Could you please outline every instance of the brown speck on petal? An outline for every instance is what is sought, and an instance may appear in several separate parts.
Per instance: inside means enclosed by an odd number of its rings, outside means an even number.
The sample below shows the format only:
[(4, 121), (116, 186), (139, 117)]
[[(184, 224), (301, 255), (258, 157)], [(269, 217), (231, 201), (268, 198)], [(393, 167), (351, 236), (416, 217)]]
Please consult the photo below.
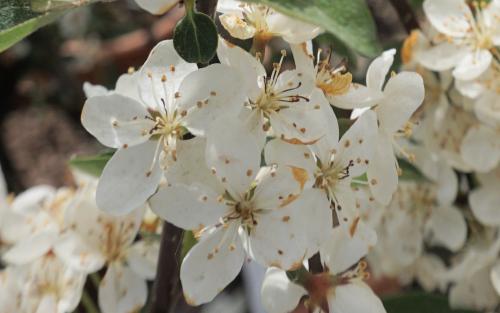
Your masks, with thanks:
[(211, 96), (215, 96), (218, 94), (214, 91), (211, 91), (210, 94)]
[(147, 176), (145, 177), (150, 177), (152, 173), (153, 172), (149, 171), (148, 172), (147, 171), (145, 175)]
[(283, 216), (282, 221), (284, 222), (288, 222), (290, 220), (290, 216)]
[(372, 185), (376, 185), (377, 184), (377, 180), (375, 179), (371, 179), (370, 182)]
[(210, 252), (207, 256), (208, 261), (209, 260), (213, 259), (214, 255), (211, 253)]
[(124, 144), (121, 146), (125, 149), (128, 148), (128, 144)]
[(277, 249), (277, 251), (279, 255), (283, 255), (283, 251), (279, 249), (278, 251)]
[(350, 141), (348, 140), (346, 140), (344, 144), (345, 149), (346, 148), (350, 146)]
[(175, 72), (175, 70), (176, 70), (174, 65), (170, 65), (170, 70), (171, 72)]
[(246, 172), (246, 174), (249, 178), (253, 173), (254, 172), (250, 169), (249, 168)]

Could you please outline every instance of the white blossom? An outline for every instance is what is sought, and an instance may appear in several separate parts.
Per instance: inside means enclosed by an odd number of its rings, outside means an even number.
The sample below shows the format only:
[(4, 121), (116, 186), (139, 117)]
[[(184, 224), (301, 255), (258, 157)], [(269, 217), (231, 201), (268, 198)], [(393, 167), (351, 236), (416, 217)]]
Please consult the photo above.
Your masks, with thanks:
[(177, 161), (177, 143), (189, 132), (194, 135), (203, 136), (206, 128), (219, 115), (238, 111), (240, 89), (237, 74), (228, 67), (220, 64), (214, 64), (198, 71), (195, 64), (186, 63), (175, 51), (171, 39), (160, 43), (154, 48), (135, 80), (140, 100), (117, 92), (88, 98), (82, 112), (82, 123), (85, 128), (106, 146), (118, 149), (106, 166), (99, 181), (96, 198), (100, 208), (115, 214), (126, 213), (141, 205), (154, 193), (162, 177), (163, 169), (168, 169), (169, 165)]

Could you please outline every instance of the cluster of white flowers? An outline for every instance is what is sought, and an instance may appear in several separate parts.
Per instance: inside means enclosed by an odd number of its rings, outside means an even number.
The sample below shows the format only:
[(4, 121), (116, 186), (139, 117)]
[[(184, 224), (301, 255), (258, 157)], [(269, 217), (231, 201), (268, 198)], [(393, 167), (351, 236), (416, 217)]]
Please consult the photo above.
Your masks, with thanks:
[(419, 181), (402, 181), (388, 206), (382, 206), (378, 203), (361, 203), (363, 220), (377, 231), (378, 243), (367, 258), (375, 276), (397, 277), (404, 285), (416, 279), (425, 290), (446, 292), (450, 286), (449, 301), (452, 307), (473, 309), (482, 311), (495, 310), (500, 303), (500, 193), (500, 60), (500, 1), (426, 0), (422, 6), (430, 24), (425, 31), (414, 31), (406, 40), (402, 49), (403, 68), (416, 71), (422, 75), (426, 90), (424, 103), (412, 117), (413, 130), (408, 139), (400, 140), (399, 144), (425, 177)]
[[(33, 187), (14, 197), (6, 194), (4, 187), (0, 196), (0, 252), (3, 260), (7, 266), (0, 273), (0, 312), (18, 312), (22, 313), (45, 312), (57, 313), (72, 312), (79, 304), (88, 274), (92, 277), (98, 297), (100, 310), (104, 313), (122, 313), (131, 312), (145, 304), (147, 299), (147, 290), (146, 281), (155, 277), (159, 246), (157, 241), (138, 235), (142, 226), (149, 233), (157, 231), (151, 228), (151, 222), (145, 218), (145, 207), (138, 207), (128, 214), (120, 217), (108, 215), (97, 208), (95, 201), (96, 180), (85, 175), (75, 173), (79, 185), (74, 188), (67, 187), (56, 189), (50, 186), (44, 185)], [(102, 279), (97, 272), (106, 269)]]
[[(220, 37), (216, 56), (222, 62), (198, 69), (196, 64), (186, 63), (174, 50), (172, 41), (163, 41), (156, 46), (140, 70), (120, 76), (114, 91), (87, 84), (89, 97), (82, 111), (82, 125), (103, 144), (117, 150), (106, 166), (97, 186), (96, 199), (100, 208), (111, 214), (125, 214), (147, 201), (155, 213), (176, 226), (194, 232), (198, 242), (184, 258), (179, 273), (187, 303), (197, 305), (209, 302), (237, 276), (245, 260), (249, 259), (269, 268), (262, 288), (264, 305), (269, 312), (286, 312), (296, 307), (303, 296), (308, 294), (307, 307), (321, 309), (330, 306), (330, 312), (386, 312), (380, 300), (363, 281), (367, 277), (366, 262), (360, 261), (377, 241), (375, 231), (361, 220), (362, 211), (358, 203), (374, 200), (370, 193), (357, 193), (356, 184), (367, 185), (375, 200), (383, 204), (389, 203), (398, 183), (397, 138), (408, 131), (408, 120), (425, 99), (422, 77), (412, 71), (387, 76), (394, 60), (395, 49), (387, 51), (373, 61), (367, 73), (366, 86), (352, 83), (352, 76), (342, 68), (331, 67), (330, 58), (313, 57), (311, 41), (322, 29), (289, 19), (265, 6), (221, 0), (219, 7), (221, 23), (233, 37), (264, 43), (272, 37), (281, 37), (290, 44), (291, 54), (283, 49), (269, 76), (262, 62), (262, 51), (252, 54)], [(305, 275), (300, 283), (290, 281), (284, 271), (300, 271), (307, 267), (307, 259), (317, 254), (321, 259), (323, 272)], [(331, 106), (354, 110), (354, 122), (340, 139), (337, 119)], [(293, 60), (295, 69), (283, 68)]]
[[(217, 49), (218, 62), (201, 68), (180, 58), (171, 40), (158, 42), (141, 68), (122, 75), (113, 90), (87, 83), (83, 86), (87, 97), (81, 116), (83, 127), (105, 146), (116, 149), (98, 181), (78, 174), (76, 188), (35, 187), (15, 197), (0, 194), (0, 253), (7, 266), (0, 275), (0, 312), (71, 312), (79, 303), (87, 274), (96, 285), (99, 306), (103, 313), (133, 312), (147, 303), (147, 280), (154, 279), (160, 244), (154, 234), (160, 233), (159, 218), (194, 234), (197, 241), (181, 262), (180, 277), (186, 302), (192, 305), (208, 304), (237, 276), (245, 262), (255, 262), (267, 268), (261, 291), (263, 305), (269, 313), (286, 313), (303, 304), (310, 312), (351, 313), (385, 313), (385, 307), (365, 281), (371, 271), (375, 277), (397, 277), (402, 284), (417, 281), (427, 291), (450, 289), (451, 306), (493, 311), (500, 303), (500, 25), (500, 0), (467, 3), (463, 0), (425, 0), (423, 7), (430, 24), (428, 32), (414, 31), (402, 45), (403, 72), (392, 71), (396, 50), (387, 50), (372, 61), (367, 70), (365, 84), (354, 83), (346, 67), (331, 65), (331, 55), (313, 47), (312, 41), (323, 29), (295, 20), (262, 5), (226, 0), (218, 3), (220, 23), (231, 37), (242, 40), (253, 39), (251, 53), (220, 36)], [(266, 69), (266, 44), (276, 36), (286, 41), (278, 62)], [(179, 1), (137, 0), (138, 4), (152, 13), (161, 13)], [(350, 110), (349, 128), (341, 133), (335, 112)]]

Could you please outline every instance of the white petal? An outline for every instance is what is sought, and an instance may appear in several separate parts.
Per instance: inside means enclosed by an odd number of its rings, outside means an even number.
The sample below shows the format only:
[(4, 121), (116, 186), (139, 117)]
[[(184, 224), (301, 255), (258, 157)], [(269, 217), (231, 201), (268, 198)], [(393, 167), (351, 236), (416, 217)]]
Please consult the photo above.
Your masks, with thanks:
[(222, 25), (229, 33), (232, 37), (243, 40), (248, 39), (254, 37), (256, 30), (253, 26), (246, 23), (238, 14), (226, 13), (218, 17)]
[(98, 139), (104, 145), (115, 148), (120, 148), (125, 145), (130, 146), (142, 143), (150, 138), (149, 130), (154, 127), (154, 122), (144, 117), (150, 115), (142, 104), (130, 98), (117, 94), (111, 94), (109, 95), (92, 97), (87, 100), (82, 110), (81, 121), (86, 130)]
[(490, 278), (493, 286), (498, 295), (500, 295), (500, 262), (497, 261), (490, 271)]
[(472, 18), (472, 14), (464, 0), (426, 0), (423, 5), (424, 12), (431, 23), (438, 31), (447, 35), (455, 37), (464, 37), (471, 26), (468, 20)]
[(263, 78), (266, 77), (266, 72), (262, 64), (253, 56), (241, 48), (228, 42), (221, 38), (220, 38), (217, 51), (217, 55), (221, 63), (235, 68), (239, 73), (243, 82), (240, 88), (244, 88), (245, 92), (247, 93), (248, 97), (252, 99), (257, 97), (262, 92), (258, 84), (259, 78), (263, 83)]
[(317, 99), (320, 100), (316, 103), (320, 106), (320, 109), (317, 113), (321, 113), (321, 117), (318, 115), (315, 119), (318, 125), (324, 129), (319, 140), (312, 145), (309, 146), (312, 150), (320, 160), (324, 160), (329, 159), (332, 153), (332, 149), (335, 149), (338, 143), (339, 137), (339, 130), (338, 121), (336, 117), (334, 112), (325, 99)]
[(500, 194), (497, 189), (498, 186), (494, 185), (479, 188), (472, 191), (469, 195), (469, 203), (472, 211), (475, 217), (483, 224), (487, 226), (492, 226), (494, 227), (500, 225), (500, 211), (498, 207), (500, 200)]
[[(286, 206), (280, 209), (266, 211), (256, 216), (256, 223), (250, 233), (248, 238), (249, 242), (249, 254), (258, 262), (263, 265), (277, 267), (286, 270), (295, 269), (301, 266), (303, 260), (318, 251), (319, 246), (317, 240), (323, 239), (332, 226), (330, 212), (324, 196), (321, 195), (321, 191), (313, 189), (308, 189), (303, 192), (300, 197)], [(291, 241), (294, 245), (289, 245)]]
[[(290, 142), (311, 143), (327, 136), (335, 137), (335, 133), (330, 135), (328, 131), (333, 128), (329, 123), (336, 125), (336, 120), (327, 100), (323, 94), (319, 89), (315, 89), (309, 98), (309, 101), (301, 100), (290, 105), (289, 108), (282, 109), (278, 112), (272, 112), (270, 115), (270, 121), (273, 132), (278, 137)], [(310, 93), (304, 93), (307, 95)]]
[(192, 305), (197, 305), (209, 302), (231, 282), (239, 274), (245, 258), (245, 253), (240, 240), (237, 236), (237, 224), (233, 223), (227, 227), (220, 227), (212, 233), (200, 240), (189, 252), (184, 259), (181, 268), (180, 276), (186, 301)]
[(443, 287), (445, 279), (443, 277), (446, 273), (448, 269), (444, 263), (440, 258), (435, 255), (431, 254), (424, 254), (416, 263), (416, 277), (419, 283), (423, 288), (427, 292), (431, 292), (438, 288), (443, 291)]
[(96, 247), (92, 246), (82, 238), (79, 234), (69, 231), (61, 236), (58, 240), (54, 248), (55, 254), (67, 265), (76, 270), (87, 273), (91, 273), (95, 272), (103, 267), (106, 260), (104, 255)]
[(374, 245), (376, 244), (377, 236), (375, 232), (361, 221), (359, 219), (352, 229), (351, 227), (352, 233), (347, 232), (345, 228), (341, 227), (336, 227), (331, 230), (330, 239), (324, 241), (324, 243), (320, 250), (322, 262), (327, 265), (331, 273), (341, 273), (357, 263), (361, 258), (365, 257)]
[(476, 78), (486, 71), (490, 65), (493, 57), (491, 53), (487, 50), (481, 49), (482, 50), (472, 51), (464, 56), (452, 72), (454, 77), (461, 80), (471, 80)]
[(377, 135), (377, 122), (375, 113), (370, 110), (361, 115), (347, 131), (342, 137), (338, 144), (337, 153), (335, 156), (334, 162), (346, 168), (349, 164), (352, 164), (349, 169), (349, 176), (354, 177), (358, 176), (366, 172), (369, 164), (373, 158)]
[(268, 313), (284, 313), (291, 312), (298, 304), (302, 296), (306, 295), (307, 291), (302, 286), (292, 283), (288, 278), (285, 271), (275, 268), (269, 268), (266, 273), (266, 275), (262, 284), (261, 293), (262, 304)]
[[(467, 81), (463, 80), (457, 80), (459, 79), (455, 80), (455, 88), (463, 95), (472, 99), (475, 99), (479, 97), (486, 89), (479, 79)], [(477, 107), (477, 103), (476, 101), (476, 105)]]
[(165, 173), (165, 177), (169, 183), (180, 183), (188, 185), (196, 183), (209, 186), (217, 192), (223, 193), (224, 190), (217, 179), (206, 165), (205, 158), (206, 138), (196, 137), (188, 140), (181, 140), (176, 143), (177, 153), (177, 160), (170, 165)]
[(57, 304), (57, 300), (54, 295), (49, 294), (43, 297), (38, 305), (36, 312), (37, 313), (59, 313), (58, 307)]
[(329, 97), (330, 103), (334, 106), (343, 109), (352, 109), (368, 107), (374, 105), (383, 97), (383, 93), (378, 89), (373, 89), (359, 84), (353, 83), (346, 94)]
[(33, 261), (48, 252), (52, 248), (54, 244), (57, 239), (57, 234), (51, 231), (45, 231), (40, 233), (32, 235), (19, 241), (12, 247), (3, 254), (3, 260), (8, 263), (19, 265), (27, 264)]
[(492, 0), (485, 9), (482, 10), (484, 20), (484, 24), (492, 33), (492, 41), (495, 46), (500, 46), (500, 32), (499, 27), (500, 23), (498, 17), (500, 14), (500, 2), (497, 0)]
[(160, 245), (159, 241), (155, 240), (139, 240), (130, 247), (127, 252), (127, 262), (133, 272), (139, 275), (142, 279), (152, 280), (155, 278), (159, 253)]
[(202, 185), (196, 184), (190, 186), (181, 184), (175, 184), (171, 185), (162, 185), (156, 193), (151, 197), (150, 202), (151, 207), (154, 212), (171, 223), (184, 229), (194, 230), (216, 224), (219, 219), (227, 212), (228, 208), (224, 203), (218, 201), (219, 194), (207, 187)]
[(99, 96), (106, 95), (109, 91), (106, 87), (99, 85), (95, 85), (88, 82), (84, 82), (83, 86), (83, 90), (86, 97), (86, 98), (90, 98), (95, 96)]
[(357, 283), (352, 283), (344, 285), (340, 285), (335, 288), (334, 292), (331, 293), (328, 298), (328, 302), (330, 313), (364, 313), (368, 312), (373, 313), (385, 313), (386, 311), (381, 301), (370, 288), (369, 286), (362, 282)]
[(462, 248), (467, 238), (467, 227), (465, 219), (462, 213), (456, 207), (438, 207), (433, 211), (429, 220), (426, 226), (429, 235), (431, 235), (431, 241), (437, 244), (445, 247), (454, 252), (455, 252)]
[(489, 267), (485, 267), (459, 282), (459, 283), (451, 288), (449, 298), (450, 306), (455, 309), (489, 310), (491, 310), (498, 305), (499, 297), (494, 288), (490, 280), (490, 272)]
[(208, 133), (207, 140), (206, 161), (209, 167), (215, 170), (217, 176), (226, 187), (233, 197), (238, 197), (244, 194), (248, 189), (252, 181), (260, 168), (261, 151), (260, 147), (253, 136), (247, 132), (239, 122), (233, 118), (225, 116), (214, 123)]
[(40, 185), (38, 186), (32, 187), (23, 192), (16, 196), (10, 207), (13, 212), (23, 214), (31, 214), (39, 212), (43, 204), (51, 200), (55, 195), (56, 191), (54, 187), (46, 185)]
[(312, 175), (316, 167), (315, 160), (310, 149), (305, 145), (296, 145), (288, 143), (279, 139), (269, 140), (264, 149), (266, 165), (276, 164), (279, 166), (291, 166), (301, 168), (311, 175), (309, 178), (312, 178)]
[(500, 159), (500, 141), (497, 132), (487, 127), (481, 125), (478, 127), (473, 127), (469, 129), (462, 142), (460, 149), (461, 154), (464, 160), (471, 167), (477, 171), (482, 172), (486, 172), (491, 170), (496, 167)]
[(138, 6), (152, 14), (156, 14), (159, 15), (165, 13), (178, 3), (181, 0), (135, 0)]
[(162, 176), (162, 172), (155, 154), (158, 142), (151, 140), (142, 144), (124, 149), (119, 149), (108, 162), (105, 167), (101, 176), (97, 189), (96, 200), (99, 208), (109, 213), (116, 214), (125, 214), (130, 212), (134, 209), (143, 205), (149, 196), (155, 191)]
[(447, 42), (443, 42), (424, 50), (420, 51), (417, 57), (418, 62), (428, 69), (435, 71), (443, 71), (448, 70), (452, 68), (459, 63), (466, 53), (463, 48), (457, 46)]
[(373, 195), (378, 202), (384, 205), (389, 204), (393, 194), (396, 190), (398, 182), (398, 178), (396, 166), (396, 160), (390, 140), (387, 135), (379, 132), (376, 143), (375, 153), (368, 169), (367, 173), (370, 189)]
[(127, 267), (118, 264), (112, 263), (108, 268), (104, 277), (99, 287), (98, 296), (99, 307), (103, 313), (127, 313), (136, 311), (143, 307), (147, 299), (147, 287), (146, 282)]
[[(166, 108), (168, 112), (174, 112), (175, 95), (183, 79), (190, 73), (197, 70), (197, 65), (193, 63), (187, 63), (178, 55), (173, 45), (173, 40), (166, 40), (157, 44), (153, 49), (141, 69), (137, 77), (137, 81), (139, 85), (139, 93), (142, 100), (143, 104), (152, 109), (158, 111), (162, 111)], [(162, 98), (165, 103), (164, 106), (162, 102)]]
[(420, 75), (412, 72), (402, 72), (390, 78), (385, 87), (384, 92), (384, 100), (376, 109), (378, 120), (381, 128), (385, 129), (388, 134), (392, 134), (404, 126), (411, 116), (422, 103), (425, 95), (423, 81)]
[(122, 95), (126, 96), (140, 102), (141, 100), (139, 93), (139, 88), (137, 80), (139, 76), (139, 72), (135, 72), (131, 73), (125, 73), (120, 75), (115, 85), (115, 92)]
[(273, 12), (274, 14), (268, 15), (266, 21), (269, 28), (269, 32), (282, 37), (286, 41), (292, 44), (299, 44), (305, 42), (314, 38), (322, 32), (321, 28), (311, 24), (304, 22), (298, 20), (277, 12)]
[(256, 186), (253, 198), (255, 207), (259, 209), (276, 209), (280, 208), (299, 196), (308, 178), (308, 173), (302, 169), (289, 166), (274, 166), (272, 167), (264, 167), (260, 169), (256, 177)]
[(496, 92), (488, 91), (483, 94), (476, 102), (474, 107), (474, 111), (479, 120), (484, 123), (494, 128), (500, 127), (500, 110), (497, 108), (500, 108), (500, 98)]
[(290, 46), (293, 56), (296, 69), (304, 75), (307, 75), (313, 79), (315, 79), (316, 72), (314, 66), (314, 57), (312, 54), (312, 42), (303, 42), (298, 44), (291, 44)]
[(369, 67), (367, 71), (366, 78), (366, 86), (370, 89), (377, 90), (381, 90), (383, 85), (385, 81), (386, 75), (388, 74), (389, 70), (393, 63), (396, 50), (391, 48), (390, 50), (384, 51), (382, 55), (373, 60)]
[(241, 79), (239, 73), (233, 68), (226, 65), (218, 64), (213, 64), (191, 73), (185, 77), (179, 88), (179, 93), (176, 104), (180, 113), (186, 111), (186, 116), (183, 118), (185, 126), (189, 129), (192, 134), (199, 136), (203, 135), (208, 127), (220, 116), (224, 114), (236, 116), (243, 106), (243, 95), (241, 87)]

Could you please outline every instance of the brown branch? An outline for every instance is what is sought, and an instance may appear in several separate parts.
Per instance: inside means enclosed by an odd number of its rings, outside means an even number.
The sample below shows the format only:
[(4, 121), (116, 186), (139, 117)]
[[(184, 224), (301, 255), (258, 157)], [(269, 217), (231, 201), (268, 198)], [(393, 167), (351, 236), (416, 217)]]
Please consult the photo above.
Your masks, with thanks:
[(180, 292), (180, 282), (179, 278), (180, 264), (180, 258), (182, 239), (182, 230), (167, 222), (164, 222), (160, 246), (160, 252), (158, 261), (156, 278), (151, 293), (151, 298), (150, 313), (170, 313), (178, 300)]
[(400, 20), (408, 34), (410, 34), (412, 30), (420, 28), (418, 21), (414, 12), (407, 0), (388, 0), (392, 5), (398, 14)]

